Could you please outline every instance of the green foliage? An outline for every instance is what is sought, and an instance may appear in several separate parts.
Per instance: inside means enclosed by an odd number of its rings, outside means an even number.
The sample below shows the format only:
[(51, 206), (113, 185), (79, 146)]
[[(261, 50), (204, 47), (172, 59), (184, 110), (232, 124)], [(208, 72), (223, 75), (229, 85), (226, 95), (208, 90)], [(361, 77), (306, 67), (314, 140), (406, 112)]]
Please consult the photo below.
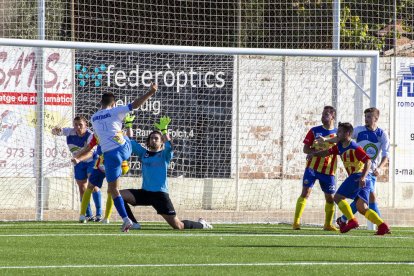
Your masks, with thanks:
[[(4, 19), (3, 27), (4, 25), (3, 33), (4, 37), (26, 39), (38, 39), (38, 1), (34, 0), (16, 0), (12, 1), (6, 1), (4, 5)], [(59, 40), (59, 34), (64, 14), (65, 1), (55, 0), (46, 0), (46, 13), (45, 15), (46, 39), (55, 40)]]
[(356, 15), (352, 15), (349, 7), (345, 7), (342, 9), (340, 27), (341, 31), (341, 48), (353, 49), (357, 49), (382, 50), (385, 45), (385, 38), (377, 37), (369, 27), (367, 23), (362, 22), (361, 18)]

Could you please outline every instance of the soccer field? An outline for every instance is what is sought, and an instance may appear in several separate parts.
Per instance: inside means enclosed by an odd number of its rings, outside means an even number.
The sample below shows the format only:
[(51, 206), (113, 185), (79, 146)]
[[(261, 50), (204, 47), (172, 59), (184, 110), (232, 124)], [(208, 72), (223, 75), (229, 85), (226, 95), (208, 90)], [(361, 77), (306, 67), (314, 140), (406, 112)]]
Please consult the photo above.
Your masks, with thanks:
[(119, 232), (119, 225), (115, 224), (104, 225), (95, 223), (81, 224), (70, 222), (17, 222), (9, 223), (1, 222), (0, 227), (0, 242), (1, 246), (0, 275), (15, 275), (19, 274), (38, 275), (52, 274), (77, 275), (127, 274), (152, 275), (225, 275), (256, 275), (297, 274), (318, 275), (325, 273), (333, 273), (337, 275), (373, 275), (397, 275), (414, 273), (414, 228), (392, 228), (392, 235), (374, 236), (373, 231), (357, 230), (344, 234), (325, 232), (318, 228), (305, 228), (299, 231), (292, 231), (290, 225), (217, 225), (211, 230), (193, 230), (179, 231), (171, 230), (166, 224), (144, 223), (142, 230), (134, 230), (126, 234)]

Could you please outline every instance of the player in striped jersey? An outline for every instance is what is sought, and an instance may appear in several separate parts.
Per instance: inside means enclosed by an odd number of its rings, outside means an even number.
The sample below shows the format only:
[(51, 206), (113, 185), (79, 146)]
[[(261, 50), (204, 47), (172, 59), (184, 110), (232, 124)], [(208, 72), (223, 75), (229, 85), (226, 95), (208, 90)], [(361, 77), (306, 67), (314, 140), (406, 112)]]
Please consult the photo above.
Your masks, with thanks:
[[(52, 129), (52, 134), (60, 136), (66, 136), (66, 141), (70, 151), (74, 157), (85, 145), (89, 143), (93, 136), (92, 131), (87, 128), (87, 120), (81, 116), (76, 116), (73, 121), (73, 128), (62, 128), (57, 126)], [(79, 189), (80, 199), (82, 200), (83, 195), (87, 187), (88, 181), (88, 177), (92, 171), (94, 163), (97, 157), (96, 153), (92, 152), (84, 161), (80, 162), (74, 166), (74, 176)], [(101, 203), (101, 194), (100, 190), (97, 186), (93, 191), (93, 197), (96, 209), (96, 215), (94, 218), (89, 204), (87, 206), (86, 215), (86, 219), (92, 221), (101, 221), (102, 210)]]
[(350, 206), (345, 199), (347, 198), (354, 199), (356, 203), (357, 210), (370, 221), (378, 226), (377, 235), (382, 235), (390, 233), (389, 226), (380, 218), (376, 212), (368, 207), (369, 201), (369, 196), (372, 184), (371, 178), (368, 175), (371, 165), (371, 160), (364, 150), (356, 142), (352, 141), (353, 127), (350, 123), (339, 123), (337, 135), (338, 137), (338, 143), (329, 149), (308, 154), (308, 158), (312, 158), (316, 156), (321, 157), (340, 155), (346, 170), (348, 174), (347, 178), (338, 189), (334, 197), (334, 199), (342, 213), (346, 216), (348, 223), (340, 228), (342, 234), (352, 229), (359, 227), (358, 221), (354, 215)]
[[(367, 155), (371, 158), (372, 164), (368, 175), (371, 179), (372, 184), (371, 187), (369, 201), (369, 208), (373, 210), (381, 217), (376, 200), (375, 190), (376, 178), (380, 173), (388, 161), (389, 157), (389, 139), (387, 133), (382, 129), (377, 126), (377, 120), (378, 122), (380, 112), (376, 107), (372, 107), (364, 110), (365, 120), (365, 125), (356, 127), (352, 138), (366, 151)], [(346, 224), (346, 218), (344, 215), (336, 220), (339, 226)], [(352, 211), (355, 214), (357, 210), (355, 200), (351, 204)]]
[[(325, 194), (326, 203), (325, 206), (325, 215), (324, 230), (329, 231), (337, 231), (337, 228), (332, 225), (334, 213), (334, 204), (333, 195), (335, 192), (335, 176), (337, 159), (336, 156), (320, 157), (315, 156), (307, 161), (307, 162), (302, 184), (303, 186), (301, 194), (297, 200), (294, 218), (293, 227), (294, 230), (299, 230), (301, 217), (305, 208), (307, 200), (309, 197), (316, 180), (318, 180), (322, 190)], [(307, 134), (303, 142), (304, 143), (303, 152), (307, 154), (317, 151), (328, 149), (332, 144), (328, 142), (322, 143), (317, 143), (317, 139), (320, 137), (324, 137), (331, 138), (336, 136), (336, 129), (334, 126), (336, 111), (334, 107), (330, 106), (325, 106), (323, 110), (321, 119), (322, 125), (311, 128)]]

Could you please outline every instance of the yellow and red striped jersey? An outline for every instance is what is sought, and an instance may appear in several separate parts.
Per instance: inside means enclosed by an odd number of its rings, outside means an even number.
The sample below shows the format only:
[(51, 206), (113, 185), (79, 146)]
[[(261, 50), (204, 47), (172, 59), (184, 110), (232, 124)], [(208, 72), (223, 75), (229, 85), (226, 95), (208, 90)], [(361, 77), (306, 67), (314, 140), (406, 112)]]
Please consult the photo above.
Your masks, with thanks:
[[(320, 137), (328, 138), (332, 138), (336, 136), (337, 128), (330, 129), (326, 129), (322, 125), (311, 128), (307, 134), (303, 142), (304, 144), (309, 146), (319, 151), (328, 149), (332, 147), (333, 143), (323, 142), (325, 143), (316, 143), (316, 139)], [(337, 160), (336, 154), (331, 156), (323, 157), (318, 157), (314, 156), (309, 160), (307, 162), (306, 167), (323, 174), (332, 175), (336, 174)]]
[(370, 159), (362, 147), (358, 145), (355, 141), (351, 141), (351, 142), (348, 146), (344, 148), (340, 142), (338, 144), (329, 149), (329, 153), (335, 156), (340, 155), (343, 162), (345, 168), (348, 174), (349, 175), (362, 172), (366, 161)]

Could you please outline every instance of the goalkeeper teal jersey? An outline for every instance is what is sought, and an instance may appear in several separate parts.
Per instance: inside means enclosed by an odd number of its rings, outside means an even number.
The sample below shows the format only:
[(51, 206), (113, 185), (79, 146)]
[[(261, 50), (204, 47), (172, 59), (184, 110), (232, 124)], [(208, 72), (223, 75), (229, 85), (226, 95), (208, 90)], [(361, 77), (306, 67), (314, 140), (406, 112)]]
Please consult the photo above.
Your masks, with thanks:
[(142, 185), (142, 189), (153, 192), (163, 192), (168, 193), (167, 170), (170, 162), (173, 156), (172, 147), (170, 142), (168, 140), (164, 145), (164, 149), (157, 152), (153, 152), (149, 151), (142, 146), (138, 143), (132, 139), (131, 143), (132, 147), (132, 152), (138, 156), (142, 166), (142, 176), (143, 180)]

